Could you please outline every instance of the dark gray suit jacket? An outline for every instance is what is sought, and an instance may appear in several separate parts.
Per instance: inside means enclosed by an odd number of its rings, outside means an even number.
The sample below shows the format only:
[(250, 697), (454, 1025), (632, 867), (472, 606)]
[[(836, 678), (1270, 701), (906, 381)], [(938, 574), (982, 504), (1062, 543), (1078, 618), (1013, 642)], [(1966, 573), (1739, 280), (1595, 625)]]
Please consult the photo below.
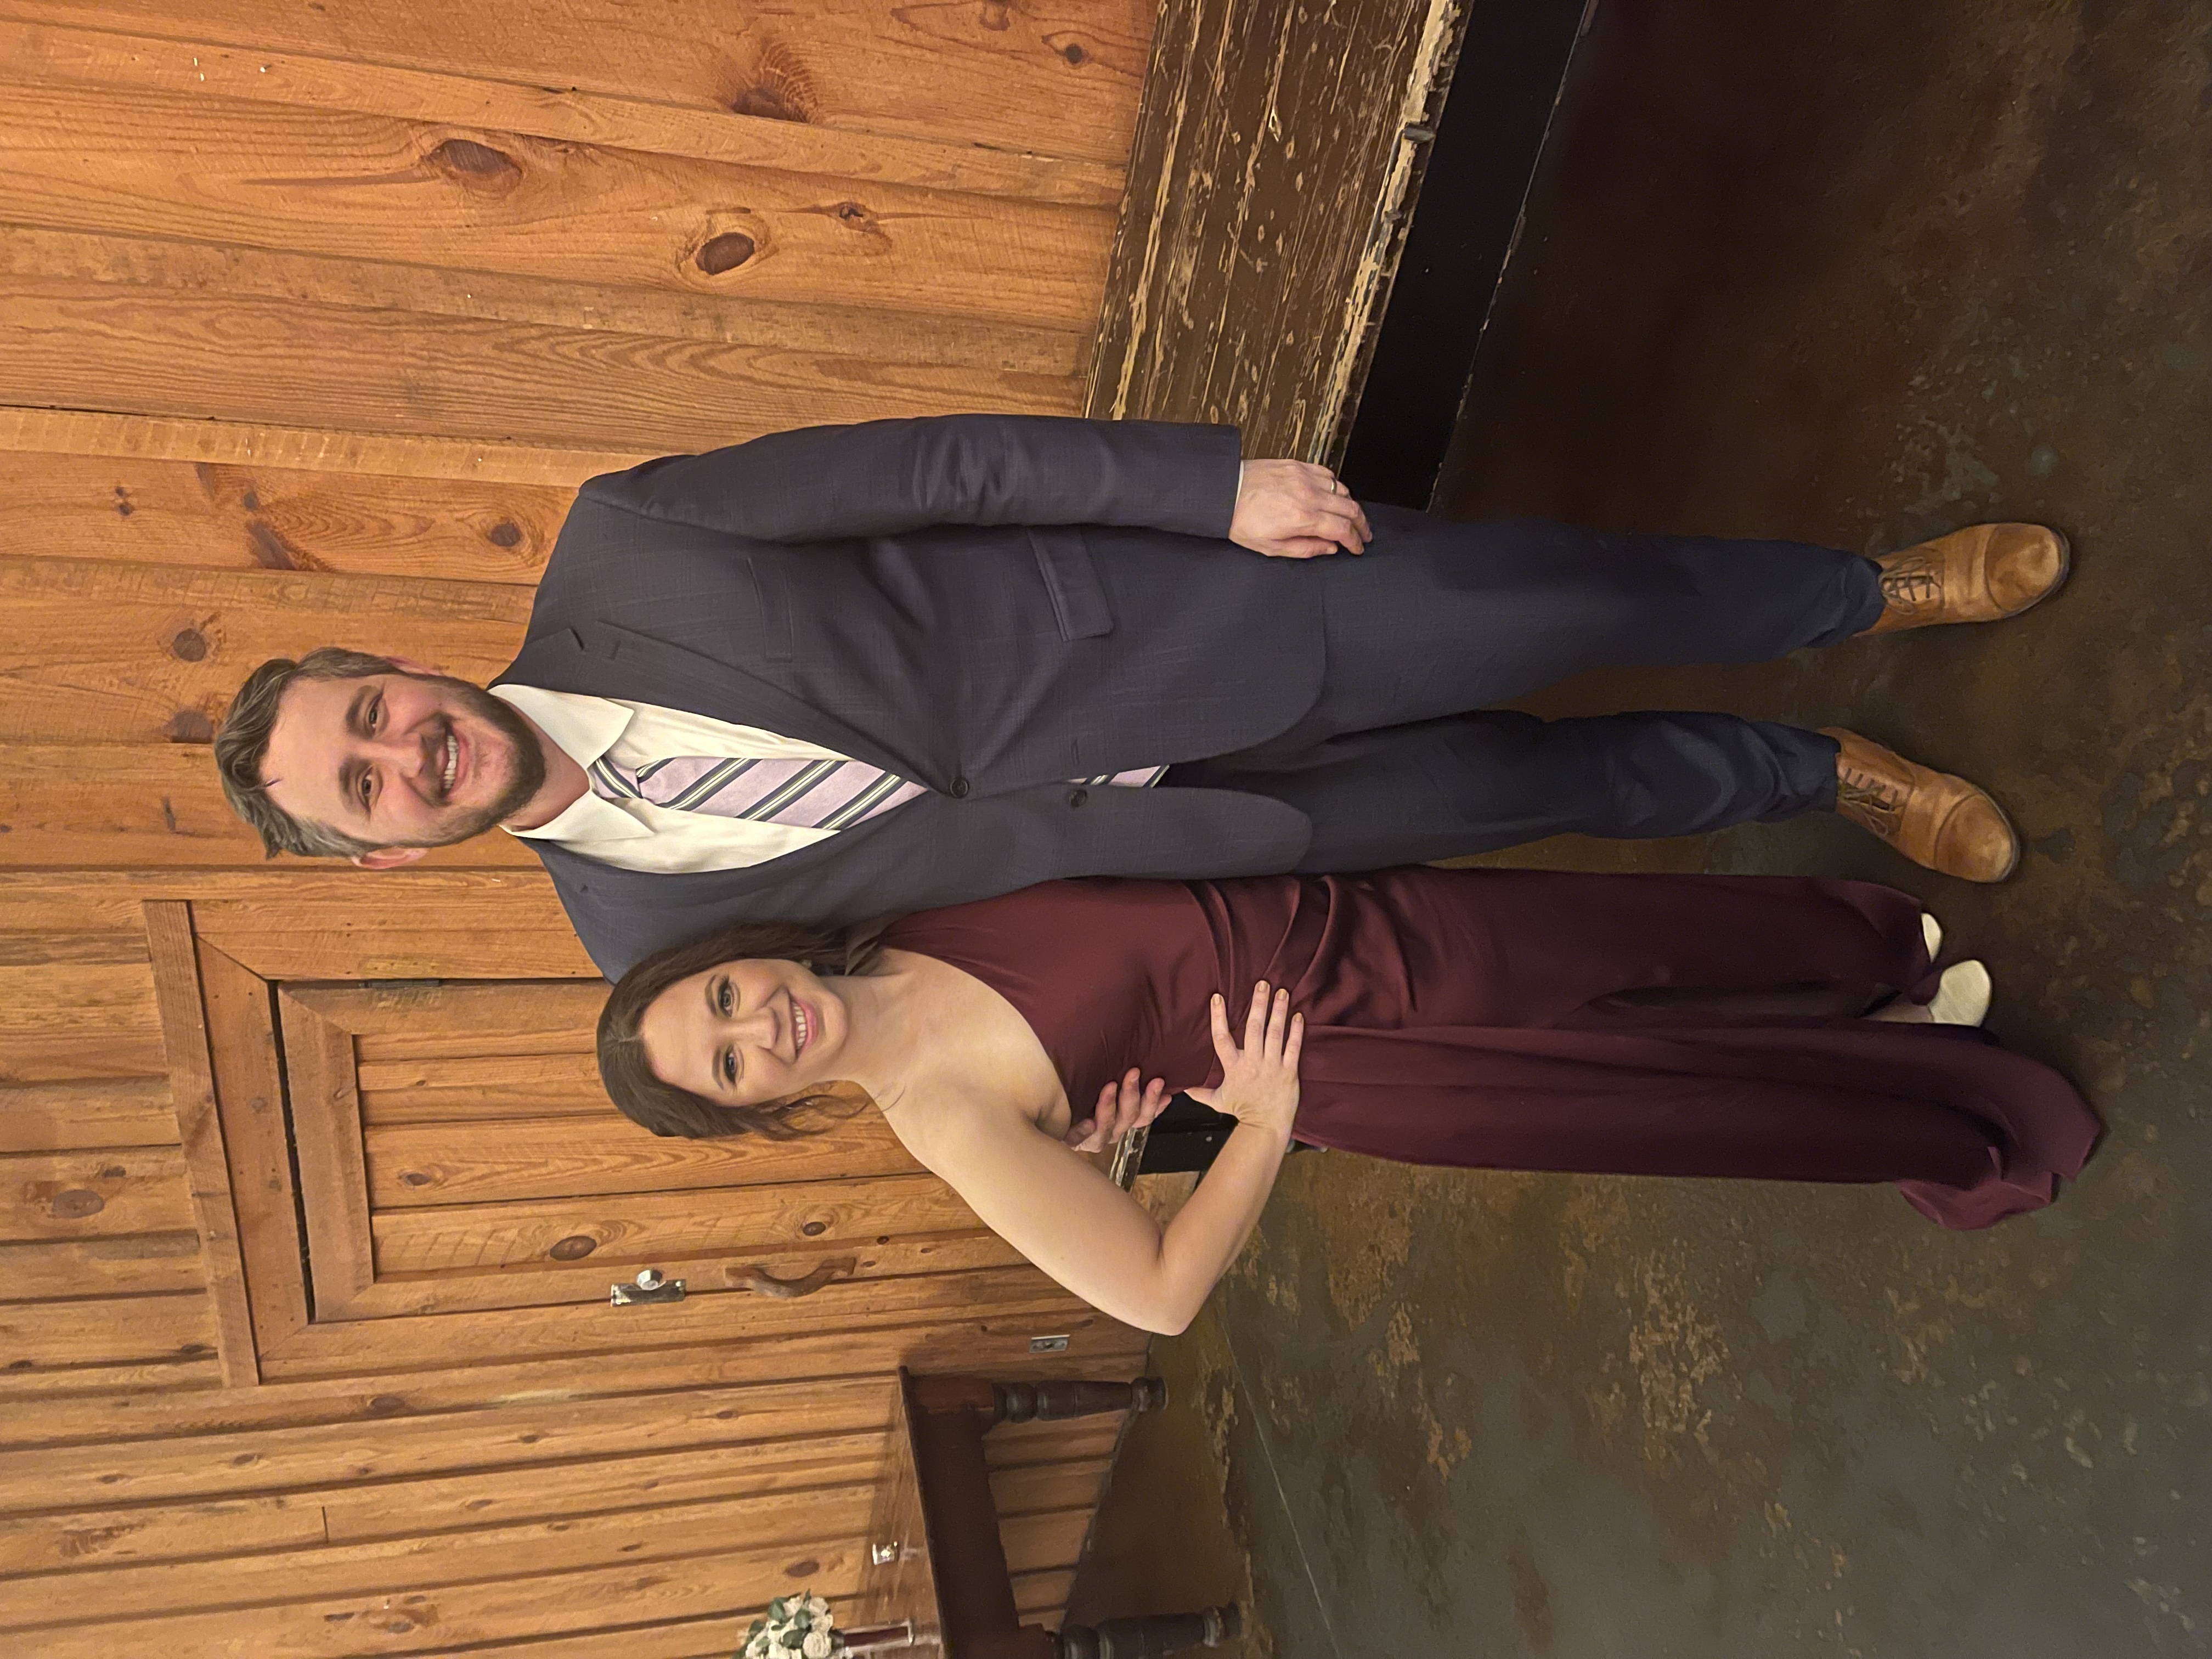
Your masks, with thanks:
[(678, 708), (813, 742), (926, 784), (933, 793), (796, 853), (742, 869), (672, 875), (631, 872), (534, 841), (586, 947), (611, 977), (652, 951), (738, 919), (865, 920), (986, 896), (1048, 878), (1088, 874), (1205, 877), (1283, 872), (1297, 863), (1311, 836), (1304, 815), (1267, 797), (1219, 790), (1079, 788), (1066, 780), (1235, 752), (1285, 731), (1316, 701), (1322, 665), (1321, 588), (1309, 564), (1261, 557), (1227, 543), (1240, 455), (1233, 428), (966, 415), (785, 432), (705, 455), (670, 457), (586, 482), (563, 527), (536, 599), (526, 645), (501, 680)]

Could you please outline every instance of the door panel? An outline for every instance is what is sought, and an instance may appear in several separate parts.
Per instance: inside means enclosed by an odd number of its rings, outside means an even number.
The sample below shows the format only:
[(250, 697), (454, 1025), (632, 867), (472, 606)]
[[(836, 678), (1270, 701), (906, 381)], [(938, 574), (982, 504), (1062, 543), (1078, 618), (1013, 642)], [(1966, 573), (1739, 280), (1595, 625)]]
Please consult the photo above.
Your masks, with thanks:
[[(942, 1183), (921, 1171), (863, 1102), (849, 1117), (799, 1141), (690, 1142), (653, 1137), (620, 1116), (599, 1086), (590, 1048), (604, 985), (528, 981), (451, 985), (284, 985), (276, 994), (317, 1322), (608, 1302), (611, 1285), (648, 1266), (685, 1281), (690, 1294), (738, 1291), (787, 1302), (837, 1280), (901, 1278), (1018, 1262)], [(483, 1054), (484, 1032), (503, 1053)]]
[[(866, 1107), (818, 1135), (785, 1144), (660, 1139), (627, 1122), (586, 1079), (603, 981), (593, 980), (340, 981), (330, 973), (382, 954), (363, 933), (398, 921), (408, 933), (407, 959), (434, 972), (465, 972), (488, 927), (530, 908), (504, 876), (397, 878), (380, 921), (347, 929), (317, 902), (193, 904), (208, 1036), (261, 1376), (272, 1382), (623, 1354), (627, 1372), (673, 1353), (738, 1343), (769, 1376), (828, 1363), (832, 1371), (957, 1350), (1024, 1353), (1037, 1338), (1072, 1358), (1137, 1346), (1135, 1334), (1066, 1295), (984, 1229), (947, 1187), (917, 1167)], [(614, 1308), (609, 1292), (647, 1266), (687, 1282), (683, 1303)]]

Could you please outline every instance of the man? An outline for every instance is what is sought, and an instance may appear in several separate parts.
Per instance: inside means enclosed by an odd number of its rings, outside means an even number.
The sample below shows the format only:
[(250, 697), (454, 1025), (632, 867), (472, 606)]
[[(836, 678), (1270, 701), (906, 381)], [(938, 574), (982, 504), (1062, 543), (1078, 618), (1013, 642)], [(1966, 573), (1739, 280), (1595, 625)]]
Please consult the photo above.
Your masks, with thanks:
[(1842, 811), (1923, 864), (1974, 880), (2002, 879), (2018, 858), (2014, 835), (1989, 796), (1861, 738), (1710, 714), (1646, 713), (1546, 723), (1495, 706), (1593, 665), (1761, 660), (1867, 632), (2013, 615), (2051, 592), (2067, 571), (2063, 540), (2033, 526), (1980, 526), (1879, 561), (1800, 544), (1606, 536), (1538, 522), (1474, 526), (1354, 502), (1325, 470), (1287, 460), (1242, 463), (1233, 428), (964, 415), (787, 432), (704, 455), (672, 457), (585, 483), (546, 568), (521, 653), (488, 692), (414, 664), (331, 651), (263, 665), (243, 688), (216, 744), (227, 793), (270, 848), (389, 867), (499, 825), (532, 842), (592, 956), (611, 977), (653, 949), (740, 916), (860, 921), (1085, 873), (1185, 877), (1365, 869), (1477, 851), (1568, 830), (1611, 836), (1672, 836), (1824, 809)]

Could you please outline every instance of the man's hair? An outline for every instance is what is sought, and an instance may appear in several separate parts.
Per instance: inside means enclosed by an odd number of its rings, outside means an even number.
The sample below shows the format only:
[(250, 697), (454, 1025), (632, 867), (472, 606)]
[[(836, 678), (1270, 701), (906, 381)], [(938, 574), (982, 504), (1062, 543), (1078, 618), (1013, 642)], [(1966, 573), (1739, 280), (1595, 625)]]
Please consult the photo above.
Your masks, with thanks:
[(804, 923), (763, 921), (738, 923), (686, 944), (667, 947), (637, 963), (617, 984), (601, 1011), (595, 1044), (599, 1074), (611, 1099), (629, 1118), (659, 1135), (704, 1139), (754, 1133), (780, 1140), (819, 1132), (828, 1120), (848, 1115), (861, 1103), (848, 1095), (819, 1089), (757, 1107), (721, 1103), (661, 1079), (652, 1069), (640, 1030), (647, 1009), (671, 985), (729, 961), (750, 959), (790, 960), (823, 976), (866, 973), (882, 960), (877, 927), (841, 928)]
[(351, 679), (403, 672), (388, 659), (335, 646), (313, 650), (297, 660), (278, 658), (265, 661), (250, 675), (234, 700), (214, 740), (214, 752), (225, 795), (233, 810), (258, 833), (269, 858), (281, 852), (308, 856), (351, 858), (376, 849), (374, 844), (334, 829), (294, 817), (273, 803), (261, 776), (283, 693), (296, 680)]

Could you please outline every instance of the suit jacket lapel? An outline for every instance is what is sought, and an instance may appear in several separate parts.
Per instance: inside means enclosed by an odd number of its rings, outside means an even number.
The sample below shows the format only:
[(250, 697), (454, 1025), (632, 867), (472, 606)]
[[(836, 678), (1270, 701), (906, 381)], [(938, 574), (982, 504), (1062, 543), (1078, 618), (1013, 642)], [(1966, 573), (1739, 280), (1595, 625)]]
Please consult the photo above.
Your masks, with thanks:
[(586, 623), (580, 628), (558, 628), (530, 639), (499, 680), (678, 708), (817, 744), (936, 787), (947, 781), (922, 775), (908, 758), (891, 754), (872, 739), (757, 677), (684, 648), (609, 623)]

